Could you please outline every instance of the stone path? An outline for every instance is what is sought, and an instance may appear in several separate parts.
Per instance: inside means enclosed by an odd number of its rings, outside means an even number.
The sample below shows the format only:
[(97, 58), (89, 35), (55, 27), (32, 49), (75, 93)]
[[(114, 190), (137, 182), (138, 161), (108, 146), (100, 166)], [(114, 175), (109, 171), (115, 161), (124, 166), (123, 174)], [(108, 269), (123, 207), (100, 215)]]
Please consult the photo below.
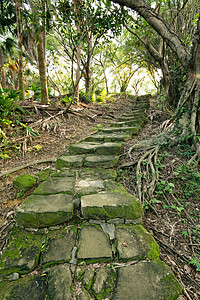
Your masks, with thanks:
[(142, 300), (177, 299), (181, 293), (181, 287), (169, 267), (159, 260), (159, 247), (151, 234), (146, 231), (142, 225), (142, 218), (143, 210), (140, 201), (125, 190), (123, 186), (116, 182), (116, 173), (115, 168), (123, 141), (138, 133), (146, 119), (146, 111), (149, 106), (149, 96), (143, 96), (136, 99), (132, 104), (132, 111), (122, 116), (108, 128), (103, 127), (95, 134), (76, 144), (71, 145), (67, 154), (57, 159), (57, 171), (46, 180), (40, 183), (31, 196), (27, 197), (17, 211), (16, 216), (17, 225), (13, 232), (8, 245), (1, 258), (0, 265), (0, 299), (32, 299), (38, 300), (53, 299), (57, 300), (76, 299), (88, 300), (86, 299)]

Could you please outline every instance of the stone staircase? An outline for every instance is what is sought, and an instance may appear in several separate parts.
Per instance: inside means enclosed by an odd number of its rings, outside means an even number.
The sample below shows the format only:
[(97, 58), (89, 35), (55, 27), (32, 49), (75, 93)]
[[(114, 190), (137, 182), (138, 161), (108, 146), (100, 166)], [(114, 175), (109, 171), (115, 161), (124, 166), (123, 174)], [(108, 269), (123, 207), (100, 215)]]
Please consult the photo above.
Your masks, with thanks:
[(53, 299), (57, 300), (76, 299), (84, 300), (88, 299), (141, 300), (178, 299), (182, 289), (169, 267), (159, 259), (159, 247), (151, 234), (146, 231), (142, 225), (142, 218), (143, 210), (140, 201), (131, 194), (127, 192), (123, 186), (116, 181), (116, 166), (122, 143), (141, 130), (142, 126), (146, 119), (146, 111), (149, 107), (149, 96), (142, 96), (133, 101), (132, 111), (122, 116), (107, 128), (103, 127), (96, 133), (77, 143), (70, 146), (66, 154), (58, 158), (56, 163), (58, 171), (53, 174), (47, 180), (40, 183), (31, 196), (27, 197), (16, 213), (16, 226), (12, 234), (8, 245), (1, 258), (0, 265), (0, 299), (33, 299), (38, 300)]

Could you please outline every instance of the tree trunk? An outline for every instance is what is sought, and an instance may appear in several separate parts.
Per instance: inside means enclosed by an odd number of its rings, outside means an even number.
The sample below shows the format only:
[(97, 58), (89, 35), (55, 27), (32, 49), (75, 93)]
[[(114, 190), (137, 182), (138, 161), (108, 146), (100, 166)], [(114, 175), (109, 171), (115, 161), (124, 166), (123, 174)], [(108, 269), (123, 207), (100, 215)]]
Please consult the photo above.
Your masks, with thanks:
[(22, 4), (20, 1), (21, 0), (15, 0), (16, 9), (17, 25), (18, 44), (19, 62), (18, 80), (19, 84), (20, 96), (20, 100), (24, 101), (24, 91), (23, 74), (23, 67), (22, 44), (22, 40), (21, 31), (22, 33), (21, 24), (21, 12), (20, 12)]
[[(77, 65), (76, 73), (76, 77), (74, 91), (74, 99), (77, 103), (78, 105), (79, 101), (79, 85), (81, 73), (80, 65), (81, 61), (81, 46), (80, 42), (79, 42), (76, 49)], [(79, 12), (78, 8), (79, 4), (78, 0), (74, 0), (74, 10), (76, 18), (76, 22), (77, 32), (80, 36), (81, 30), (81, 22), (80, 17), (78, 13)]]
[(39, 40), (37, 46), (38, 59), (39, 69), (40, 80), (41, 90), (41, 103), (44, 104), (48, 104), (49, 102), (48, 91), (47, 86), (46, 69), (45, 58), (43, 44), (42, 33), (40, 33), (39, 36)]
[(107, 77), (106, 74), (104, 66), (103, 68), (103, 72), (105, 81), (106, 89), (107, 94), (109, 94), (109, 90)]
[(0, 66), (1, 82), (1, 87), (4, 89), (6, 89), (6, 80), (4, 68), (4, 58), (3, 53), (1, 47), (0, 48)]
[(90, 36), (89, 37), (89, 32), (87, 38), (88, 47), (87, 60), (85, 66), (85, 85), (86, 93), (89, 93), (90, 92), (91, 78), (91, 61), (93, 49), (93, 39), (92, 32)]

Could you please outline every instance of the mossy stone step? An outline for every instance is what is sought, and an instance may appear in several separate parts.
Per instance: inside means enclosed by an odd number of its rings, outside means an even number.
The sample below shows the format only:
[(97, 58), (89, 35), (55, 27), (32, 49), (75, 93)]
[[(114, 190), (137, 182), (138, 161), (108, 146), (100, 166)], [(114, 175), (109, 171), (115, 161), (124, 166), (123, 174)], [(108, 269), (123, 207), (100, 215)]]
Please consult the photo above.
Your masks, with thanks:
[(92, 168), (106, 168), (106, 169), (115, 167), (117, 163), (118, 159), (118, 157), (114, 155), (65, 155), (67, 156), (62, 156), (57, 159), (56, 164), (58, 169), (67, 168), (79, 168), (83, 167)]
[(168, 266), (163, 262), (159, 260), (153, 261), (142, 261), (134, 265), (123, 268), (117, 269), (118, 282), (112, 299), (119, 300), (130, 300), (134, 299), (143, 300), (156, 300), (177, 299), (180, 294), (181, 294), (182, 290), (181, 286)]
[(121, 133), (121, 132), (125, 133), (138, 134), (139, 132), (139, 128), (137, 127), (133, 127), (125, 126), (127, 127), (123, 126), (125, 127), (111, 127), (99, 129), (99, 132), (106, 133), (119, 133), (117, 132)]
[(32, 195), (26, 198), (21, 206), (17, 208), (16, 215), (16, 220), (17, 224), (28, 228), (29, 227), (33, 228), (46, 227), (52, 226), (64, 223), (72, 219), (73, 215), (73, 198), (71, 195), (63, 194), (56, 194), (54, 195)]
[(119, 152), (121, 148), (121, 143), (108, 142), (104, 143), (92, 142), (81, 142), (79, 143), (70, 145), (69, 148), (69, 154), (74, 155), (79, 154), (90, 154), (105, 155), (109, 154), (110, 155), (117, 155)]
[(131, 134), (124, 134), (120, 133), (116, 134), (117, 133), (109, 134), (105, 134), (101, 133), (103, 134), (95, 134), (90, 136), (85, 139), (85, 141), (90, 142), (100, 141), (105, 142), (123, 141), (124, 141), (128, 140), (131, 136)]
[(78, 251), (77, 255), (78, 261), (85, 261), (94, 263), (95, 262), (104, 262), (112, 260), (113, 256), (112, 255), (112, 249), (110, 244), (108, 235), (104, 232), (103, 231), (99, 225), (83, 225), (79, 236), (78, 245)]
[(93, 195), (88, 195), (81, 197), (81, 211), (84, 219), (96, 219), (107, 220), (114, 219), (118, 218), (128, 220), (135, 220), (140, 218), (142, 214), (142, 207), (141, 203), (137, 198), (132, 195), (128, 193), (112, 192), (103, 192)]
[(68, 194), (72, 195), (74, 194), (75, 182), (75, 178), (73, 177), (62, 177), (60, 178), (54, 178), (43, 182), (37, 187), (33, 193), (33, 194), (38, 195), (42, 195), (61, 194)]
[(137, 122), (141, 120), (142, 121), (146, 120), (146, 117), (143, 113), (142, 115), (134, 116), (133, 115), (129, 117), (130, 116), (122, 116), (118, 118), (118, 121), (130, 121)]
[(132, 126), (137, 127), (141, 126), (144, 122), (145, 121), (141, 120), (136, 121), (138, 120), (131, 121), (125, 120), (127, 121), (118, 121), (120, 122), (111, 123), (111, 127), (123, 127)]

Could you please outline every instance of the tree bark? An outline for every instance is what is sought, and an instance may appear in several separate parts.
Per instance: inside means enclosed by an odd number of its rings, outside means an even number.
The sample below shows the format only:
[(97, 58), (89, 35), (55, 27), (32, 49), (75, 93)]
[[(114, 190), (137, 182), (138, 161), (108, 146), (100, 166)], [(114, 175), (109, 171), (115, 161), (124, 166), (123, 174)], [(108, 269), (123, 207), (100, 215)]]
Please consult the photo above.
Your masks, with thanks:
[(40, 33), (39, 36), (39, 40), (37, 46), (38, 57), (39, 71), (40, 78), (41, 92), (41, 103), (44, 104), (48, 104), (49, 102), (48, 92), (47, 85), (46, 69), (45, 58), (43, 44), (42, 33)]
[(15, 0), (16, 9), (17, 25), (18, 44), (19, 62), (18, 80), (19, 84), (20, 96), (20, 100), (24, 101), (24, 91), (23, 74), (23, 61), (22, 44), (22, 38), (21, 31), (22, 33), (21, 22), (21, 14), (20, 9), (21, 11), (22, 4), (20, 0)]
[[(81, 73), (80, 65), (81, 61), (81, 46), (80, 42), (79, 42), (76, 49), (77, 65), (76, 73), (76, 77), (74, 89), (74, 99), (77, 103), (78, 105), (79, 101), (79, 85)], [(76, 18), (76, 22), (77, 32), (79, 36), (81, 32), (81, 22), (80, 17), (78, 13), (79, 12), (78, 7), (79, 3), (78, 0), (74, 0), (74, 10)]]

